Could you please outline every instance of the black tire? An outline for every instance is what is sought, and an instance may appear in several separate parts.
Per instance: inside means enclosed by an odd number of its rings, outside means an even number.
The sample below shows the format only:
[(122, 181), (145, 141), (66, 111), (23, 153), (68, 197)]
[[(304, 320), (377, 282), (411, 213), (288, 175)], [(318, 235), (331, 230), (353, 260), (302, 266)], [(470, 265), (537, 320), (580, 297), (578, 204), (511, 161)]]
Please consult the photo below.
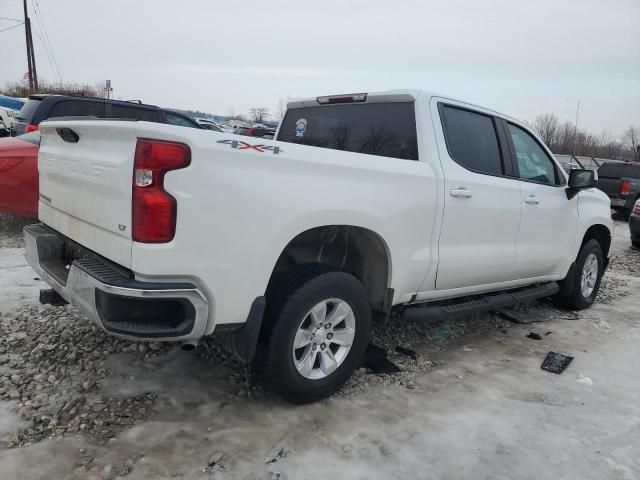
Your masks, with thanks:
[(631, 242), (632, 246), (637, 249), (640, 249), (640, 240), (633, 240), (632, 238)]
[[(267, 295), (267, 312), (269, 324), (261, 342), (258, 368), (271, 389), (286, 400), (298, 404), (314, 402), (329, 396), (342, 386), (360, 364), (371, 334), (371, 310), (367, 294), (361, 282), (352, 275), (341, 272), (320, 272), (311, 265), (306, 268), (283, 276), (271, 286)], [(347, 302), (353, 311), (355, 319), (355, 336), (350, 350), (336, 370), (325, 378), (312, 380), (302, 376), (295, 367), (292, 354), (293, 343), (298, 327), (312, 307), (323, 301), (333, 297)]]
[[(574, 275), (560, 282), (560, 291), (554, 299), (557, 304), (563, 307), (576, 310), (582, 310), (588, 308), (593, 304), (598, 293), (604, 270), (604, 256), (600, 244), (595, 239), (591, 239), (583, 245), (576, 259), (576, 267)], [(590, 254), (594, 254), (597, 260), (597, 265), (598, 269), (596, 281), (592, 293), (588, 296), (584, 296), (581, 289), (582, 274), (586, 261)]]

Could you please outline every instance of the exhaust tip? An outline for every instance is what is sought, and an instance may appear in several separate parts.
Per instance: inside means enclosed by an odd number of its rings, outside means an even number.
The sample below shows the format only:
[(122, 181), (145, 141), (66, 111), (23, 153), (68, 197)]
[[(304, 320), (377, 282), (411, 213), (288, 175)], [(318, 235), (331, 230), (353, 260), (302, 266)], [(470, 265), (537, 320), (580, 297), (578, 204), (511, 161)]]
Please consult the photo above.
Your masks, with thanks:
[(189, 352), (191, 352), (195, 350), (197, 345), (196, 342), (184, 342), (186, 343), (182, 343), (180, 347), (182, 351)]

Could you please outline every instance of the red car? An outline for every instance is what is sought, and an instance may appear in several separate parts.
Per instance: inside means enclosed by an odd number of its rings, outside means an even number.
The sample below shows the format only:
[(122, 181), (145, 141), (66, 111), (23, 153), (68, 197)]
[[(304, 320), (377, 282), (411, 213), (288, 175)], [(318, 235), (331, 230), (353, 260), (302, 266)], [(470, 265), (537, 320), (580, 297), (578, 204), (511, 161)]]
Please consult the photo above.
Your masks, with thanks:
[(38, 212), (38, 153), (40, 141), (40, 133), (36, 131), (18, 137), (4, 138), (0, 139), (0, 212), (23, 217), (37, 218)]

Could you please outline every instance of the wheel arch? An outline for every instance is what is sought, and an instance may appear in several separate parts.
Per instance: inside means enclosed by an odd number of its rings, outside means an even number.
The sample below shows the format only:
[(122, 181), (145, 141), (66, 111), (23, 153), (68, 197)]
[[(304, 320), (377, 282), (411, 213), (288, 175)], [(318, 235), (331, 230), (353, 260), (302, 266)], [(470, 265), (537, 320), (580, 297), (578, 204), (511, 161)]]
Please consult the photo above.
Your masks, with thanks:
[(389, 306), (388, 292), (392, 277), (392, 261), (389, 246), (380, 234), (368, 228), (349, 224), (331, 224), (309, 228), (299, 233), (288, 242), (281, 251), (271, 272), (268, 285), (272, 283), (278, 274), (301, 265), (310, 265), (323, 266), (330, 270), (343, 271), (352, 274), (362, 282), (366, 290), (373, 308), (382, 311)]
[(596, 223), (588, 227), (584, 234), (580, 245), (578, 251), (591, 239), (597, 240), (602, 249), (605, 262), (607, 261), (612, 241), (612, 232), (605, 224)]

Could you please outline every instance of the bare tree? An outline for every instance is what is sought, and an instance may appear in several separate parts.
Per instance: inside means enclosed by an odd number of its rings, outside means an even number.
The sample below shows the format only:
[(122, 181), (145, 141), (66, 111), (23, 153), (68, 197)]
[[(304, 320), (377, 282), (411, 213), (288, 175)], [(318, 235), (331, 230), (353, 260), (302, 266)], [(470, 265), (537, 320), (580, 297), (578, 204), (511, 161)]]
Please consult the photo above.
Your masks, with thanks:
[(640, 131), (637, 127), (633, 126), (629, 126), (623, 134), (622, 140), (625, 146), (628, 150), (632, 160), (637, 162), (640, 161)]
[(287, 104), (291, 98), (292, 97), (288, 95), (285, 97), (281, 97), (279, 98), (277, 106), (276, 111), (277, 120), (281, 121), (283, 119), (287, 109)]
[(540, 137), (547, 146), (553, 151), (557, 150), (556, 145), (558, 130), (558, 118), (553, 114), (542, 114), (537, 116), (533, 125), (533, 129)]
[(249, 110), (250, 116), (251, 114), (252, 120), (256, 123), (262, 123), (268, 119), (270, 115), (269, 109), (265, 107), (251, 107)]
[[(87, 83), (69, 83), (49, 82), (45, 80), (39, 80), (39, 91), (36, 93), (42, 93), (68, 95), (74, 95), (89, 96), (105, 98), (106, 92), (101, 84), (91, 85)], [(17, 81), (8, 83), (0, 88), (0, 93), (8, 96), (21, 97), (29, 97), (29, 87), (23, 82)]]

